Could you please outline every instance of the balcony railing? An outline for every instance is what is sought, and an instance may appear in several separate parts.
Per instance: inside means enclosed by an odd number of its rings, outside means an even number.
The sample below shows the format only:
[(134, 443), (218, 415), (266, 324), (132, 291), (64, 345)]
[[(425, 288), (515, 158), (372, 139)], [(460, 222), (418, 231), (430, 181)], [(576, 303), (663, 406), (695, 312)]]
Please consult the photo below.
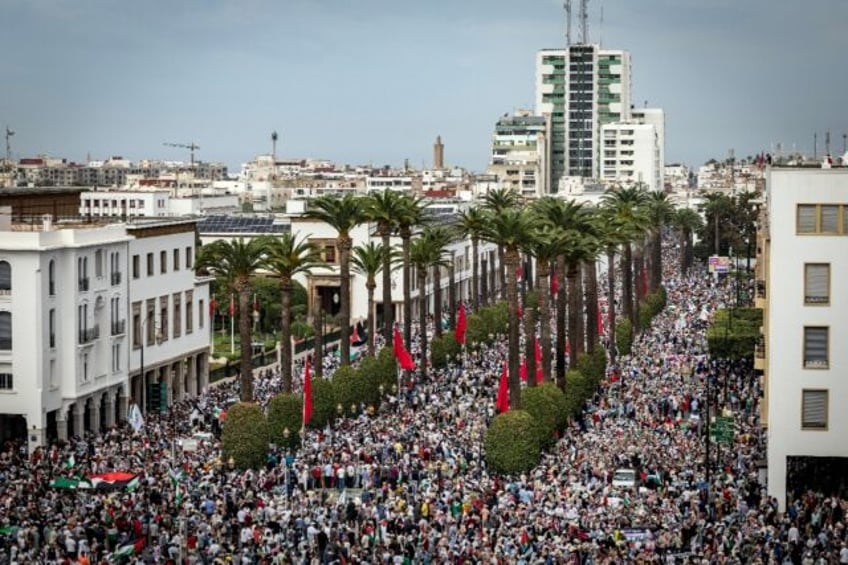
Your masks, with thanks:
[(767, 298), (766, 289), (766, 280), (757, 280), (756, 285), (757, 297), (762, 298)]
[(8, 351), (12, 349), (12, 339), (10, 338), (0, 338), (0, 351)]
[(11, 287), (7, 289), (0, 289), (0, 296), (10, 296), (12, 293)]
[(118, 321), (112, 322), (111, 327), (111, 335), (114, 336), (121, 335), (125, 334), (126, 326), (126, 320), (120, 320)]
[(78, 279), (78, 287), (79, 291), (88, 291), (89, 289), (90, 283), (90, 279), (87, 277), (83, 278)]
[(100, 338), (100, 331), (98, 326), (86, 329), (79, 332), (79, 344), (81, 345), (90, 343), (96, 339)]
[(121, 284), (122, 276), (121, 272), (113, 272), (115, 273), (111, 273), (111, 283), (113, 286)]

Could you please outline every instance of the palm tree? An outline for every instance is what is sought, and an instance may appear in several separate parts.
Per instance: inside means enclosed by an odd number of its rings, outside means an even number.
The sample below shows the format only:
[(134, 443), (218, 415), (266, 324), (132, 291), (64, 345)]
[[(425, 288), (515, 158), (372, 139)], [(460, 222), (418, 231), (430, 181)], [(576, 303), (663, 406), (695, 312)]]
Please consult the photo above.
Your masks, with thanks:
[(460, 237), (471, 239), (472, 249), (472, 280), (471, 299), (473, 307), (476, 311), (480, 306), (480, 296), (481, 290), (479, 272), (479, 242), (485, 226), (485, 215), (482, 209), (476, 206), (473, 206), (461, 212), (456, 223), (456, 228)]
[(427, 363), (428, 343), (427, 328), (428, 306), (428, 299), (426, 288), (427, 273), (430, 268), (440, 268), (445, 265), (443, 249), (438, 238), (427, 231), (423, 235), (412, 242), (410, 252), (410, 264), (415, 267), (417, 275), (419, 307), (419, 337), (421, 361), (421, 378), (427, 378)]
[(643, 213), (646, 193), (638, 188), (620, 188), (608, 190), (603, 196), (602, 201), (603, 205), (608, 208), (612, 219), (621, 231), (623, 248), (621, 258), (622, 280), (622, 308), (627, 315), (632, 324), (635, 328), (638, 318), (633, 295), (634, 288), (633, 265), (633, 251), (632, 242), (641, 239), (647, 226), (647, 220)]
[[(484, 197), (484, 208), (493, 213), (497, 214), (504, 210), (517, 207), (521, 201), (520, 195), (513, 190), (506, 188), (500, 188), (488, 191)], [(498, 248), (499, 276), (500, 292), (502, 300), (505, 296), (506, 290), (505, 264), (504, 249), (500, 245)]]
[(665, 225), (671, 220), (674, 212), (674, 207), (666, 192), (649, 192), (645, 204), (645, 211), (650, 223), (651, 247), (650, 291), (657, 290), (662, 283), (662, 237)]
[[(563, 233), (561, 229), (546, 222), (542, 221), (536, 223), (532, 231), (527, 248), (532, 256), (536, 258), (536, 282), (540, 328), (540, 346), (542, 353), (542, 371), (544, 380), (549, 381), (551, 377), (551, 344), (550, 311), (550, 281), (551, 267), (560, 251), (562, 244)], [(535, 382), (532, 378), (529, 382)]]
[(394, 323), (394, 314), (391, 284), (391, 263), (392, 250), (390, 244), (390, 237), (396, 230), (398, 226), (398, 219), (401, 215), (403, 203), (402, 193), (388, 189), (381, 192), (375, 192), (370, 195), (366, 203), (366, 215), (369, 220), (377, 223), (376, 232), (382, 239), (383, 262), (382, 270), (383, 334), (385, 343), (391, 343)]
[(349, 193), (340, 198), (334, 195), (326, 195), (316, 198), (310, 202), (305, 214), (306, 217), (324, 222), (337, 231), (336, 243), (339, 251), (340, 279), (340, 354), (342, 367), (350, 364), (350, 319), (351, 315), (350, 276), (350, 256), (352, 245), (351, 231), (365, 220), (365, 210), (363, 198)]
[(566, 268), (566, 274), (568, 297), (568, 340), (570, 352), (570, 363), (572, 367), (579, 357), (585, 350), (585, 338), (584, 333), (585, 325), (581, 324), (583, 316), (583, 310), (581, 306), (583, 290), (581, 276), (581, 265), (592, 257), (593, 249), (592, 237), (576, 229), (567, 229), (565, 233), (565, 243), (563, 257)]
[(701, 217), (696, 211), (689, 208), (681, 208), (676, 211), (672, 221), (679, 231), (680, 257), (680, 267), (682, 275), (686, 275), (692, 266), (694, 261), (693, 244), (693, 235), (702, 225), (702, 221)]
[(410, 243), (414, 230), (425, 223), (423, 199), (404, 194), (401, 200), (400, 210), (396, 218), (398, 231), (402, 241), (403, 302), (404, 322), (404, 340), (407, 348), (411, 347), (412, 319), (410, 256)]
[(304, 239), (298, 241), (297, 237), (289, 233), (285, 233), (278, 237), (267, 237), (266, 242), (264, 268), (278, 276), (280, 280), (281, 306), (281, 369), (283, 381), (283, 392), (292, 392), (291, 315), (292, 280), (296, 274), (309, 273), (314, 268), (323, 264), (316, 248)]
[(521, 385), (519, 373), (519, 344), (518, 295), (516, 269), (519, 263), (521, 248), (526, 245), (533, 223), (529, 213), (526, 209), (506, 208), (497, 213), (488, 212), (488, 219), (483, 238), (503, 248), (507, 282), (506, 290), (509, 313), (509, 333), (508, 356), (510, 403), (510, 409), (521, 409)]
[(714, 232), (713, 237), (713, 255), (720, 255), (721, 242), (720, 233), (720, 225), (723, 220), (727, 220), (733, 209), (733, 203), (730, 197), (722, 193), (715, 192), (703, 193), (705, 201), (701, 206), (701, 211), (703, 212), (708, 223), (712, 223)]
[(606, 322), (610, 345), (609, 349), (611, 361), (615, 362), (616, 300), (616, 277), (615, 258), (618, 247), (623, 244), (625, 239), (612, 211), (607, 208), (601, 208), (595, 216), (596, 224), (594, 231), (597, 237), (600, 247), (605, 250), (607, 258), (607, 305), (608, 309)]
[(351, 260), (354, 271), (366, 277), (366, 287), (368, 295), (368, 326), (367, 345), (369, 355), (375, 355), (375, 320), (374, 293), (376, 286), (376, 277), (384, 268), (385, 256), (389, 255), (389, 264), (391, 270), (392, 260), (396, 256), (396, 252), (390, 248), (387, 254), (382, 244), (370, 242), (366, 245), (362, 244), (353, 248), (353, 255)]
[(251, 287), (251, 279), (262, 266), (265, 259), (265, 251), (269, 242), (265, 236), (247, 241), (243, 239), (219, 240), (200, 248), (197, 261), (197, 268), (206, 270), (214, 275), (238, 296), (239, 308), (240, 373), (240, 399), (245, 402), (253, 401), (251, 353), (250, 301)]
[(445, 255), (448, 247), (454, 238), (454, 231), (451, 227), (441, 226), (428, 226), (424, 232), (424, 237), (432, 240), (432, 245), (438, 249), (439, 253), (439, 262), (432, 264), (433, 274), (433, 292), (434, 302), (435, 336), (440, 338), (443, 332), (441, 321), (443, 315), (442, 306), (441, 272), (442, 268), (448, 266), (449, 262)]

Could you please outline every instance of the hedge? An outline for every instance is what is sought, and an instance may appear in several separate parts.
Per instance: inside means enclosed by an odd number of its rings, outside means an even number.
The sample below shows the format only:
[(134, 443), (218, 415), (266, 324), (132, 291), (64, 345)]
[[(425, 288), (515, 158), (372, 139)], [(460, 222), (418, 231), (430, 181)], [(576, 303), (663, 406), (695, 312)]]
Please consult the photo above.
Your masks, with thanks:
[(508, 330), (509, 311), (508, 302), (501, 302), (495, 305), (480, 309), (469, 315), (467, 319), (466, 346), (471, 349), (476, 348), (482, 343), (489, 343), (493, 340), (489, 338), (490, 334), (493, 338), (499, 334), (506, 334)]
[(540, 386), (525, 388), (521, 394), (521, 403), (522, 409), (531, 415), (535, 421), (540, 447), (548, 447), (553, 444), (555, 438), (554, 434), (557, 430), (560, 416), (561, 407), (554, 398)]
[(227, 412), (227, 417), (222, 429), (222, 457), (224, 461), (233, 460), (236, 468), (241, 469), (258, 469), (266, 463), (268, 450), (269, 438), (268, 422), (262, 409), (258, 404), (241, 402), (232, 406)]
[[(299, 433), (302, 425), (303, 415), (303, 400), (300, 394), (281, 393), (274, 396), (269, 403), (267, 416), (271, 442), (284, 447), (295, 448), (299, 445), (300, 438)], [(287, 439), (285, 433), (285, 429), (290, 431)]]
[(667, 301), (667, 294), (665, 288), (660, 286), (657, 290), (648, 294), (639, 305), (638, 313), (641, 328), (647, 328), (655, 316), (659, 314), (665, 308)]
[(566, 406), (566, 413), (569, 418), (574, 418), (579, 416), (584, 403), (594, 392), (596, 385), (578, 370), (569, 370), (566, 375), (566, 388), (565, 392)]
[(313, 407), (312, 417), (308, 425), (311, 428), (318, 429), (322, 429), (336, 416), (336, 403), (334, 386), (331, 381), (324, 379), (313, 379), (311, 384)]
[(538, 430), (536, 421), (528, 412), (521, 410), (516, 410), (500, 414), (494, 418), (486, 433), (485, 440), (486, 461), (489, 468), (495, 472), (505, 474), (516, 474), (530, 470), (537, 465), (540, 459), (541, 449)]
[(567, 411), (567, 396), (554, 382), (546, 382), (534, 388), (541, 391), (557, 405), (557, 417), (555, 426), (557, 430), (562, 430), (565, 428), (567, 421), (569, 415)]
[(353, 415), (358, 414), (360, 403), (364, 402), (366, 385), (357, 370), (349, 366), (342, 366), (334, 372), (332, 380), (336, 403), (342, 405), (344, 414)]
[(709, 352), (712, 357), (721, 358), (740, 359), (753, 356), (754, 348), (760, 335), (760, 328), (763, 323), (762, 310), (754, 308), (736, 308), (731, 311), (727, 309), (717, 310), (707, 331), (707, 337)]
[(433, 368), (443, 368), (447, 366), (449, 362), (455, 361), (461, 353), (461, 346), (456, 340), (454, 334), (451, 332), (445, 334), (441, 337), (433, 339), (431, 343), (431, 360)]
[(632, 351), (633, 339), (633, 329), (631, 323), (626, 317), (616, 322), (615, 338), (617, 351), (619, 355), (630, 355)]
[(580, 355), (577, 361), (576, 368), (578, 370), (592, 381), (598, 384), (605, 377), (607, 361), (605, 350), (600, 343), (597, 343), (592, 354), (585, 353)]

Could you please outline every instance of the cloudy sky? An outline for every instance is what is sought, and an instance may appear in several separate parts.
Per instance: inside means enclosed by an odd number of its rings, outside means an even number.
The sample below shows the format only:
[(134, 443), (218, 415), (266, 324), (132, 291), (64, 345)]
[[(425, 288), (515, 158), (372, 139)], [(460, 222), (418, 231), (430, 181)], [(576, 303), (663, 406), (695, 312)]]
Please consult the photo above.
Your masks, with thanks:
[[(101, 0), (0, 0), (0, 121), (18, 132), (12, 139), (14, 157), (44, 153), (79, 161), (117, 155), (188, 160), (188, 151), (163, 146), (163, 142), (198, 143), (200, 159), (224, 161), (233, 169), (257, 154), (270, 152), (270, 132), (279, 131), (278, 156), (321, 157), (341, 162), (401, 165), (406, 157), (414, 165), (431, 164), (433, 139), (442, 134), (447, 162), (480, 171), (486, 166), (493, 124), (501, 114), (534, 104), (534, 51), (564, 44), (564, 14), (561, 0), (147, 0), (138, 3)], [(634, 104), (664, 107), (667, 121), (667, 160), (699, 164), (711, 157), (724, 157), (732, 147), (742, 158), (777, 144), (812, 152), (813, 132), (819, 132), (819, 153), (828, 128), (839, 152), (848, 126), (845, 97), (848, 92), (848, 0), (591, 0), (590, 40), (632, 52)]]

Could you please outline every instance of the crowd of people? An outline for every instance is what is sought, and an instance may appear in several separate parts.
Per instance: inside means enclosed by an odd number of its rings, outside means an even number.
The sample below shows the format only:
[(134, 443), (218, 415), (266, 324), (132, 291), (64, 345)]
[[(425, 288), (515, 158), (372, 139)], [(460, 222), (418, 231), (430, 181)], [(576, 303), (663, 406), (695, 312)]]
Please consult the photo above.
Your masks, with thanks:
[[(431, 372), (427, 380), (409, 378), (399, 394), (383, 403), (376, 414), (342, 419), (324, 430), (309, 431), (299, 451), (272, 450), (263, 469), (240, 471), (221, 458), (218, 437), (221, 410), (238, 399), (237, 383), (223, 383), (173, 407), (175, 414), (149, 415), (138, 433), (124, 423), (99, 435), (89, 435), (27, 453), (24, 445), (7, 443), (0, 454), (0, 563), (309, 563), (519, 563), (847, 563), (846, 499), (809, 491), (791, 499), (783, 513), (760, 481), (756, 464), (764, 448), (759, 426), (759, 383), (749, 365), (713, 360), (707, 354), (705, 327), (713, 311), (730, 300), (730, 287), (699, 272), (685, 278), (670, 268), (664, 273), (669, 305), (638, 337), (630, 356), (619, 356), (600, 387), (537, 467), (521, 476), (499, 476), (486, 469), (482, 438), (495, 412), (495, 392), (507, 346), (504, 339), (469, 352), (462, 362)], [(114, 471), (136, 473), (138, 483), (108, 490), (51, 488), (54, 479)], [(713, 446), (709, 468), (705, 459), (705, 429), (711, 414), (733, 414), (735, 433), (732, 446)], [(277, 367), (256, 371), (255, 394), (265, 404), (283, 385)], [(636, 478), (630, 485), (614, 480), (617, 469), (634, 469)], [(330, 376), (336, 362), (328, 355), (324, 374)]]

